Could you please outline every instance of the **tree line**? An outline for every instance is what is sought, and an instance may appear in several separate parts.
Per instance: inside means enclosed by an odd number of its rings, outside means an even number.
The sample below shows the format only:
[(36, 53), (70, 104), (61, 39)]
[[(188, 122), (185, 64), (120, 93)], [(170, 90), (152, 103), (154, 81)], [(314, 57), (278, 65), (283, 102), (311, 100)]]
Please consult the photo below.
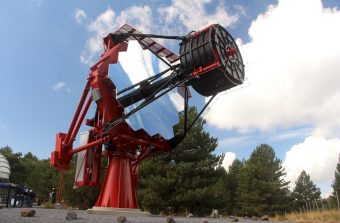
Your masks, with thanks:
[[(208, 132), (204, 131), (205, 119), (199, 118), (182, 142), (174, 150), (144, 160), (139, 168), (138, 197), (140, 208), (155, 214), (173, 214), (186, 215), (190, 213), (197, 216), (209, 215), (213, 209), (217, 209), (220, 213), (229, 215), (248, 216), (268, 214), (273, 215), (300, 210), (310, 201), (320, 200), (321, 191), (312, 181), (306, 171), (302, 171), (296, 182), (293, 189), (289, 190), (288, 182), (284, 180), (285, 172), (281, 160), (276, 157), (274, 149), (270, 145), (262, 144), (256, 147), (248, 159), (240, 160), (236, 159), (227, 170), (222, 166), (224, 155), (216, 155), (214, 152), (217, 146), (217, 138), (212, 137)], [(42, 201), (48, 201), (48, 195), (54, 187), (58, 191), (60, 173), (49, 166), (50, 159), (39, 159), (30, 152), (24, 155), (20, 153), (15, 153), (9, 146), (0, 148), (1, 153), (8, 159), (11, 169), (10, 182), (18, 184), (23, 184), (34, 190)], [(69, 205), (85, 209), (93, 206), (100, 191), (100, 187), (96, 188), (83, 187), (74, 189), (73, 184), (75, 172), (75, 157), (72, 161), (72, 167), (70, 171), (65, 172), (62, 196), (62, 201)], [(333, 195), (329, 198), (332, 203), (336, 202), (336, 193), (340, 194), (340, 159), (335, 171), (335, 178), (332, 186), (334, 190)], [(179, 113), (179, 124), (173, 127), (175, 132), (183, 131), (182, 126), (185, 114)], [(188, 117), (189, 123), (197, 116), (196, 108), (190, 107)]]

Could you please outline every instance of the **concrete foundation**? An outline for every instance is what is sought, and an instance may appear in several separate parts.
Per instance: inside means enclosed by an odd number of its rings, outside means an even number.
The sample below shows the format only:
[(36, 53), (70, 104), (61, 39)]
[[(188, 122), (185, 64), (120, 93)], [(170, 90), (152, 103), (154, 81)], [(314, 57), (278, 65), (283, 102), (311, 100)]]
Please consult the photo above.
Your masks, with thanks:
[(150, 213), (148, 212), (143, 212), (139, 209), (120, 208), (99, 207), (98, 207), (94, 207), (90, 209), (87, 209), (87, 213), (90, 214), (96, 214), (109, 215), (113, 215), (118, 216), (123, 215), (127, 217), (143, 217), (150, 216)]

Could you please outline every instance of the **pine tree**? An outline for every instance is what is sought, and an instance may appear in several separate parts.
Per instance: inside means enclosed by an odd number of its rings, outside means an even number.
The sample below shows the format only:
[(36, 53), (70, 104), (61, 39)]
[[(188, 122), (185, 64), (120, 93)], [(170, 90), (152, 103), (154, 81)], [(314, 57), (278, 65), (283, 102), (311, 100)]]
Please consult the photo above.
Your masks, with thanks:
[(245, 163), (238, 178), (239, 186), (237, 189), (237, 200), (240, 206), (241, 211), (245, 214), (250, 215), (275, 214), (279, 212), (283, 212), (287, 207), (283, 206), (288, 202), (288, 187), (287, 189), (288, 182), (285, 182), (282, 178), (285, 174), (284, 169), (279, 159), (275, 157), (275, 153), (272, 147), (263, 143), (255, 149), (248, 160)]
[[(219, 208), (225, 205), (224, 200), (226, 194), (223, 179), (226, 173), (220, 166), (223, 157), (212, 154), (217, 146), (217, 139), (210, 136), (203, 128), (205, 121), (201, 118), (199, 118), (182, 142), (172, 151), (157, 157), (151, 158), (143, 162), (140, 168), (140, 173), (138, 194), (138, 198), (142, 207), (156, 213), (161, 211), (165, 212), (182, 213), (192, 213), (196, 215), (201, 215), (209, 213), (212, 208)], [(188, 116), (189, 124), (196, 117), (197, 113), (196, 108), (190, 107)], [(184, 118), (183, 112), (179, 114), (180, 121), (178, 125), (174, 127), (175, 132), (180, 131)]]
[(295, 187), (292, 194), (293, 198), (297, 208), (303, 207), (304, 204), (305, 206), (307, 202), (312, 202), (316, 200), (319, 200), (321, 194), (320, 190), (313, 182), (310, 178), (310, 177), (306, 172), (304, 169), (300, 174), (296, 182), (295, 183)]
[(175, 177), (176, 173), (174, 165), (170, 164), (169, 163), (164, 155), (159, 156), (150, 158), (144, 161), (140, 167), (139, 178), (139, 184), (137, 193), (140, 206), (141, 209), (146, 209), (152, 213), (157, 214), (161, 212), (169, 212), (168, 208), (173, 206), (174, 202), (173, 194), (175, 193)]
[(337, 197), (336, 196), (337, 193), (339, 197), (340, 195), (340, 155), (339, 155), (337, 167), (336, 165), (335, 176), (333, 183), (332, 182), (333, 192), (333, 196)]
[(236, 201), (236, 192), (239, 184), (238, 179), (244, 164), (245, 163), (237, 159), (236, 158), (230, 166), (226, 177), (226, 184), (227, 190), (229, 194), (228, 201), (226, 209), (227, 209), (227, 213), (233, 215), (237, 215), (240, 208), (237, 202)]
[(30, 173), (27, 178), (25, 182), (26, 185), (35, 192), (36, 196), (38, 196), (40, 201), (45, 202), (49, 200), (49, 193), (51, 192), (52, 188), (56, 188), (58, 184), (58, 171), (57, 171), (50, 167), (50, 163), (49, 159), (45, 159), (35, 162), (32, 166)]

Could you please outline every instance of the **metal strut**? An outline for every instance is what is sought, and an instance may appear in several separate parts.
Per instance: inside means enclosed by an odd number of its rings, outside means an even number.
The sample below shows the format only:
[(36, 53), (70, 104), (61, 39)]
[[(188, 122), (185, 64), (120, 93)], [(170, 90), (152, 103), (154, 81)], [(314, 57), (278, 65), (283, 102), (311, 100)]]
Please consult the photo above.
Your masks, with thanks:
[(127, 37), (138, 37), (147, 38), (145, 37), (152, 38), (156, 38), (169, 39), (180, 40), (184, 40), (188, 39), (188, 36), (175, 36), (163, 35), (151, 34), (133, 33), (111, 33), (109, 34), (112, 39), (116, 41), (121, 39), (122, 37), (126, 38)]
[(146, 38), (155, 38), (168, 39), (181, 40), (183, 41), (188, 39), (190, 37), (186, 36), (173, 36), (163, 35), (149, 34), (135, 33), (129, 32), (127, 33), (110, 33), (109, 35), (112, 41), (115, 42), (121, 42), (125, 40), (129, 37), (131, 37), (139, 42), (139, 44), (143, 47), (147, 49), (151, 52), (159, 59), (164, 63), (172, 69), (170, 70), (175, 70), (175, 67), (169, 63), (156, 52), (150, 48), (151, 45), (144, 44), (142, 40), (143, 40)]
[(198, 119), (202, 114), (204, 111), (209, 105), (217, 94), (214, 94), (205, 105), (196, 117), (187, 130), (187, 132), (190, 131), (190, 130)]
[[(184, 118), (184, 124), (183, 122), (184, 127), (184, 131), (182, 134), (178, 134), (176, 135), (172, 138), (168, 140), (169, 146), (170, 144), (171, 149), (174, 149), (178, 144), (182, 142), (186, 135), (191, 129), (195, 123), (202, 114), (212, 101), (217, 94), (214, 94), (204, 106), (198, 114), (194, 119), (188, 128), (186, 128), (187, 124), (187, 115), (188, 109), (185, 109)], [(188, 102), (183, 102), (186, 103)]]
[[(117, 97), (118, 96), (123, 93), (143, 84), (144, 83), (148, 82), (149, 84), (149, 80), (151, 82), (159, 78), (171, 70), (170, 68), (167, 69), (155, 75), (141, 81), (135, 84), (123, 89), (117, 93)], [(176, 65), (176, 67), (179, 67), (179, 65)]]
[(141, 45), (146, 48), (151, 52), (159, 59), (169, 67), (170, 67), (171, 70), (175, 70), (175, 68), (173, 66), (160, 56), (158, 54), (151, 50), (150, 46), (149, 46), (145, 44), (141, 41), (140, 42), (141, 38), (138, 39), (134, 37), (139, 43)]
[[(164, 82), (157, 90), (153, 91), (153, 93), (146, 98), (144, 102), (128, 113), (117, 119), (107, 124), (102, 133), (103, 134), (107, 133), (108, 132), (129, 117), (143, 108), (151, 103), (178, 86), (184, 83), (193, 78), (193, 77), (189, 76), (184, 78), (185, 79), (180, 80), (172, 85), (171, 85), (173, 81), (177, 81), (175, 80), (180, 76), (176, 73), (178, 72), (173, 72), (173, 74), (168, 77), (160, 81)], [(120, 97), (118, 100), (119, 102), (124, 104), (123, 100)], [(163, 89), (167, 89), (160, 94), (156, 96), (160, 91), (165, 90)]]

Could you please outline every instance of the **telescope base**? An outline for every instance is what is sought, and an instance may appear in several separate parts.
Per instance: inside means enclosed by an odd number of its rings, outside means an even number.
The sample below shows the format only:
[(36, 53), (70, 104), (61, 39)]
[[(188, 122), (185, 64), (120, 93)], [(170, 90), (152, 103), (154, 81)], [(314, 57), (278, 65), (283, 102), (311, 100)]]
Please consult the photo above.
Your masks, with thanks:
[(90, 209), (87, 209), (87, 213), (90, 214), (112, 215), (116, 216), (120, 216), (122, 215), (128, 217), (143, 217), (150, 216), (150, 213), (148, 212), (143, 212), (139, 209), (125, 208), (118, 208), (100, 207), (94, 207)]

